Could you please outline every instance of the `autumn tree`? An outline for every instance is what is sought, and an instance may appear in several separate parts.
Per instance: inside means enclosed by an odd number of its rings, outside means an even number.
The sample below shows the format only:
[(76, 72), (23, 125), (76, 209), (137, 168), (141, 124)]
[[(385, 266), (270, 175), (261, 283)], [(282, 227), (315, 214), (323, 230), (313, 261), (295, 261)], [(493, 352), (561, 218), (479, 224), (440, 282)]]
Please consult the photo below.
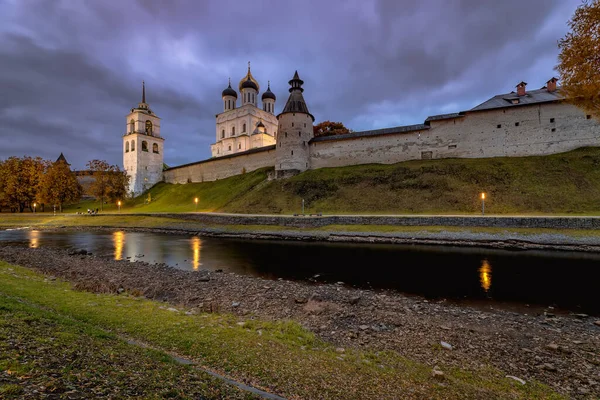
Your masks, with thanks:
[(558, 69), (563, 83), (561, 88), (567, 99), (588, 112), (596, 118), (600, 118), (600, 0), (583, 1), (568, 23), (571, 30), (565, 37), (560, 40), (558, 45), (560, 50)]
[(62, 213), (62, 205), (65, 204), (76, 202), (81, 198), (82, 188), (77, 179), (70, 169), (68, 163), (61, 161), (57, 161), (48, 168), (41, 181), (38, 196), (38, 200), (43, 203), (57, 205)]
[(95, 197), (101, 201), (101, 208), (103, 211), (103, 205), (106, 198), (112, 201), (124, 198), (127, 192), (127, 187), (129, 180), (129, 176), (116, 165), (111, 165), (103, 160), (92, 160), (86, 165), (91, 172), (94, 179), (90, 187), (90, 191)]
[(315, 137), (324, 136), (339, 135), (349, 133), (352, 131), (344, 126), (342, 122), (323, 121), (313, 127), (313, 132)]
[(50, 163), (38, 157), (33, 158), (27, 156), (22, 158), (16, 157), (11, 157), (4, 161), (0, 165), (0, 190), (1, 202), (10, 206), (11, 210), (22, 212), (28, 207), (33, 212), (33, 204), (36, 199), (40, 182), (46, 169)]

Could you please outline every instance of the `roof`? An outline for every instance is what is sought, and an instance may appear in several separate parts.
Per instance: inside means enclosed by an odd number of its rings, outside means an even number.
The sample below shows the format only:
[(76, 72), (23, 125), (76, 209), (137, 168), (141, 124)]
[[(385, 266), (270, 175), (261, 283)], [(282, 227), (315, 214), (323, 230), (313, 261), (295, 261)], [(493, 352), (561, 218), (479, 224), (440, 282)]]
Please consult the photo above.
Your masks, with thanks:
[(458, 113), (440, 114), (438, 115), (430, 116), (429, 115), (425, 121), (426, 124), (431, 121), (441, 120), (457, 118), (462, 117), (464, 117), (464, 113), (460, 112)]
[[(564, 96), (562, 96), (559, 89), (553, 92), (549, 92), (545, 87), (537, 90), (527, 91), (525, 95), (519, 96), (514, 92), (497, 95), (475, 107), (468, 111), (478, 111), (510, 107), (514, 107), (551, 102), (560, 101), (564, 99)], [(513, 100), (518, 100), (518, 103), (513, 104)]]
[(189, 166), (201, 164), (217, 160), (220, 160), (232, 158), (239, 156), (245, 155), (252, 154), (265, 151), (274, 150), (276, 149), (276, 145), (269, 145), (271, 146), (266, 146), (252, 149), (244, 151), (218, 157), (213, 157), (208, 159), (186, 164), (168, 168), (166, 171)]
[(55, 163), (61, 162), (61, 161), (68, 165), (70, 165), (67, 161), (65, 157), (62, 152), (61, 152)]
[(357, 132), (354, 132), (346, 134), (326, 136), (322, 136), (311, 139), (311, 142), (329, 141), (336, 140), (352, 139), (357, 138), (375, 136), (411, 132), (430, 129), (429, 125), (422, 124), (413, 125), (401, 126), (389, 128)]

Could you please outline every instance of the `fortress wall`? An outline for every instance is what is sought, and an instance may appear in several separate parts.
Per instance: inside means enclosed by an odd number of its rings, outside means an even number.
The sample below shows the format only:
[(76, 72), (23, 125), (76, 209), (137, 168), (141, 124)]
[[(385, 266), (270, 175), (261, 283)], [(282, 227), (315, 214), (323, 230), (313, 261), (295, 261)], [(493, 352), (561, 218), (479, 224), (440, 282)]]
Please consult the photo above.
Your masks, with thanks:
[(583, 111), (571, 105), (563, 103), (545, 104), (467, 113), (464, 117), (430, 122), (430, 129), (412, 132), (329, 141), (313, 142), (310, 146), (311, 157), (310, 164), (311, 169), (373, 163), (390, 164), (408, 160), (432, 158), (484, 158), (488, 157), (541, 155), (562, 152), (585, 146), (600, 146), (600, 125), (594, 119), (588, 119)]
[(256, 151), (231, 157), (224, 157), (212, 159), (169, 169), (164, 172), (164, 181), (168, 183), (180, 183), (195, 182), (212, 181), (225, 178), (243, 173), (245, 168), (245, 172), (250, 172), (263, 167), (273, 167), (275, 162), (275, 146), (270, 147), (261, 151)]

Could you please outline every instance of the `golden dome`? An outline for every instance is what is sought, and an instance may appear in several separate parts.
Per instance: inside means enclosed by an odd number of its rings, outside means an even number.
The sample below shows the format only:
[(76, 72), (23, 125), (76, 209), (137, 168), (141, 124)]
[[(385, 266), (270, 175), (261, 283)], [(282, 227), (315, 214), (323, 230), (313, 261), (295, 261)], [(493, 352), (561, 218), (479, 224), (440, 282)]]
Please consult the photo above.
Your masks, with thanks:
[(258, 93), (260, 88), (259, 84), (253, 76), (252, 76), (250, 68), (250, 62), (248, 62), (248, 71), (246, 75), (240, 80), (239, 85), (239, 91), (241, 92), (244, 83), (249, 80), (255, 84)]

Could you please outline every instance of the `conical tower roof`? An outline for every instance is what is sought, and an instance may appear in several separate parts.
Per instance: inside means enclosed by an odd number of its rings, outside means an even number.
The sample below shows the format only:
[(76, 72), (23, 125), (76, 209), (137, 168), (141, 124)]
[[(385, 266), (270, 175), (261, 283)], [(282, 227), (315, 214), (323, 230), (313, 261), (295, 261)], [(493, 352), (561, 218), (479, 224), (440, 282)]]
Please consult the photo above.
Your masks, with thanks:
[(280, 115), (286, 113), (304, 113), (310, 115), (314, 122), (314, 117), (309, 111), (305, 101), (302, 94), (304, 89), (301, 87), (304, 82), (300, 79), (297, 71), (296, 71), (293, 78), (288, 82), (291, 86), (289, 90), (290, 91), (290, 95), (283, 110)]

